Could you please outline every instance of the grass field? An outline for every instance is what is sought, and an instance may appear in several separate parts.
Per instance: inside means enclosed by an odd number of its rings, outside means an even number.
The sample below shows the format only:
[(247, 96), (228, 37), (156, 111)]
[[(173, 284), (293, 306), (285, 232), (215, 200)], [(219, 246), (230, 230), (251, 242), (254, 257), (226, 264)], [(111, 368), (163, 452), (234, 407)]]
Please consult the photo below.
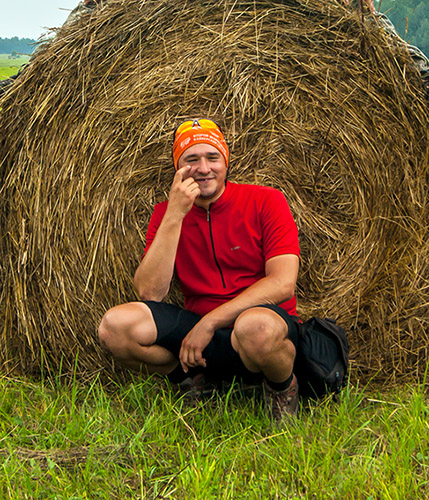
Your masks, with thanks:
[(16, 59), (9, 59), (9, 54), (0, 54), (0, 81), (8, 77), (17, 73), (19, 69), (22, 65), (27, 63), (31, 56), (21, 56)]
[(381, 395), (351, 387), (345, 389), (338, 402), (307, 403), (299, 419), (281, 427), (270, 422), (258, 393), (244, 394), (237, 385), (224, 394), (193, 405), (175, 393), (167, 383), (157, 379), (107, 386), (96, 382), (89, 386), (75, 382), (64, 385), (54, 381), (37, 382), (3, 377), (0, 381), (1, 464), (0, 483), (0, 499), (199, 499), (312, 499), (416, 500), (429, 498), (429, 405), (422, 388), (411, 387)]

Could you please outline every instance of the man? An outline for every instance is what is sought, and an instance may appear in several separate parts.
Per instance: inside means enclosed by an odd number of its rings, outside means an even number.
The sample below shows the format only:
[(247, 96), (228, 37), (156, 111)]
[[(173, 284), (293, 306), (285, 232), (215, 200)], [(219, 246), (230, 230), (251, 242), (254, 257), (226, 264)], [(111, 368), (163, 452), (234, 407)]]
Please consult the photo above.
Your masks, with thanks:
[[(264, 382), (266, 400), (274, 417), (280, 419), (288, 415), (296, 415), (298, 410), (298, 384), (293, 372), (297, 338), (295, 289), (299, 265), (299, 246), (297, 229), (284, 195), (275, 189), (261, 186), (234, 184), (226, 180), (229, 160), (229, 151), (222, 132), (216, 123), (208, 119), (185, 120), (174, 133), (173, 156), (176, 171), (167, 201), (156, 205), (148, 228), (145, 252), (135, 274), (134, 282), (142, 302), (133, 302), (112, 308), (104, 316), (99, 328), (100, 343), (118, 360), (127, 366), (149, 374), (156, 373), (169, 376), (172, 381), (179, 382), (190, 376), (196, 384), (203, 375), (210, 380), (231, 380), (236, 376), (248, 382)], [(185, 310), (162, 302), (169, 289), (175, 270), (185, 297)]]

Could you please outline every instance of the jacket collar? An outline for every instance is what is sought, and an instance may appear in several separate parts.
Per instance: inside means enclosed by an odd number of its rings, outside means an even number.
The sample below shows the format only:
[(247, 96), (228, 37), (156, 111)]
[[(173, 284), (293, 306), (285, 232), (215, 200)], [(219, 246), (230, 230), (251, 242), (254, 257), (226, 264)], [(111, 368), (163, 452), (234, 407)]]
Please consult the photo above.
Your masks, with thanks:
[[(225, 189), (220, 197), (216, 201), (211, 203), (209, 207), (210, 213), (218, 212), (222, 210), (228, 206), (232, 198), (233, 194), (232, 192), (234, 188), (234, 184), (232, 184), (226, 180)], [(194, 205), (193, 210), (200, 211), (207, 213), (205, 208)]]

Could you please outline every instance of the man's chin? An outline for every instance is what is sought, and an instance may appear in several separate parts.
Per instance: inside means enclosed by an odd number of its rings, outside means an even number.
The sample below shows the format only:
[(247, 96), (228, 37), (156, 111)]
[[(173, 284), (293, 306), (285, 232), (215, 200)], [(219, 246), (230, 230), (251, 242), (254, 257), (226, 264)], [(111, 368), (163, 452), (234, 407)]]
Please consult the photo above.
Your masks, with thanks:
[(209, 199), (216, 196), (216, 192), (209, 192), (203, 193), (205, 192), (200, 192), (199, 198), (205, 199)]
[(223, 189), (212, 189), (214, 188), (208, 189), (202, 189), (200, 186), (200, 193), (197, 199), (205, 202), (210, 201), (208, 202), (213, 202), (217, 200), (222, 194), (224, 190), (224, 185), (223, 187), (222, 185)]

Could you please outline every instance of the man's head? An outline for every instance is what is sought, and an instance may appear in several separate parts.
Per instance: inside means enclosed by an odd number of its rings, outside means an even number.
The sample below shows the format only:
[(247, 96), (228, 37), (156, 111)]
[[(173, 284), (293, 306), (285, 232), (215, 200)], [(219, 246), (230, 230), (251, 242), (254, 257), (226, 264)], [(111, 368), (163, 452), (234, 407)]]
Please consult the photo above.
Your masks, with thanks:
[(229, 152), (223, 135), (218, 125), (213, 121), (206, 119), (184, 121), (176, 130), (174, 135), (173, 152), (174, 165), (177, 170), (187, 167), (182, 174), (184, 179), (191, 177), (198, 185), (200, 192), (196, 205), (207, 206), (218, 199), (224, 191), (229, 157)]
[(226, 166), (228, 166), (229, 158), (229, 151), (223, 134), (219, 126), (213, 121), (209, 119), (203, 118), (201, 119), (192, 119), (182, 122), (176, 129), (174, 133), (173, 150), (173, 158), (175, 169), (177, 170), (180, 157), (184, 154), (185, 151), (196, 144), (208, 144), (216, 148), (222, 155), (225, 160)]

